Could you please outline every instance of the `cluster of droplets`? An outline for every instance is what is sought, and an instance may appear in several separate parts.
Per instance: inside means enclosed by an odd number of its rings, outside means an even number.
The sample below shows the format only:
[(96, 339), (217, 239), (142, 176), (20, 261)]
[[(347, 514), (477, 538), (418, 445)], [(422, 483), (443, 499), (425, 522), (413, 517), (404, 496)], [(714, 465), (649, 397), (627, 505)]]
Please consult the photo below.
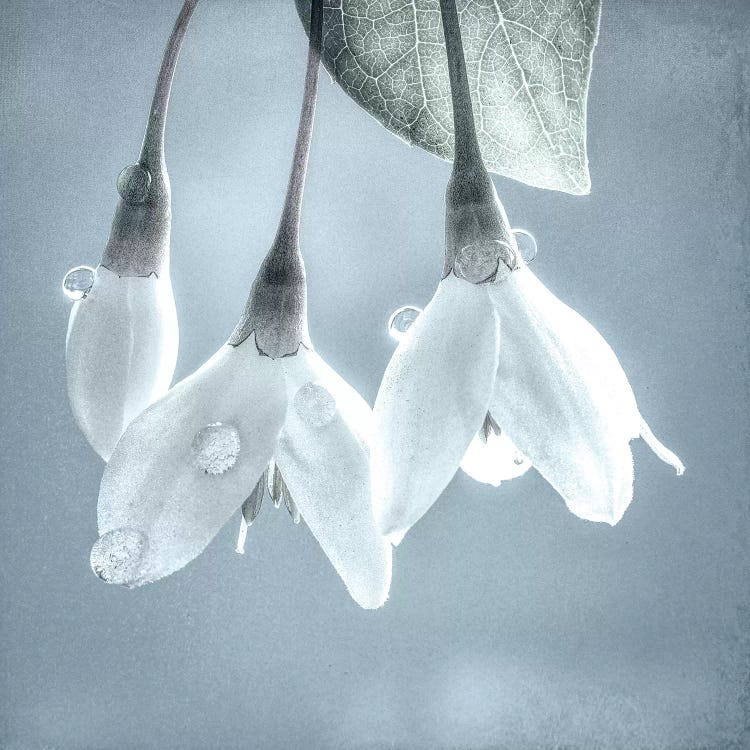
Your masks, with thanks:
[[(491, 243), (484, 244), (484, 253), (480, 246), (470, 246), (463, 249), (457, 258), (456, 265), (461, 268), (462, 262), (468, 268), (474, 268), (477, 281), (483, 281), (490, 277), (496, 272), (501, 251), (510, 247), (503, 243), (497, 241), (495, 245), (503, 247), (496, 247)], [(416, 320), (422, 311), (418, 306), (406, 305), (395, 310), (388, 319), (387, 330), (391, 337), (398, 341), (402, 340), (406, 333)], [(524, 229), (512, 229), (521, 256), (526, 264), (530, 263), (536, 258), (538, 249), (536, 240), (532, 234)]]

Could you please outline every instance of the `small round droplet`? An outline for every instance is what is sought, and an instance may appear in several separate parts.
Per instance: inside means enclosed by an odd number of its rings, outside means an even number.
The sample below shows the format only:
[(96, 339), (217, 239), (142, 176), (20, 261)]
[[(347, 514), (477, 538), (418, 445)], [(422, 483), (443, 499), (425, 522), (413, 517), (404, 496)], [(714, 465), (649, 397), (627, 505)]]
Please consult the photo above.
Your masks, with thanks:
[(395, 339), (400, 341), (422, 311), (420, 308), (412, 306), (403, 306), (394, 311), (391, 315), (388, 322), (388, 333)]
[(117, 180), (117, 190), (123, 200), (132, 205), (138, 205), (144, 203), (147, 197), (152, 179), (149, 171), (139, 164), (134, 164), (124, 168), (120, 173)]
[(86, 297), (94, 283), (95, 275), (95, 269), (87, 266), (78, 266), (68, 271), (63, 279), (62, 286), (65, 295), (72, 300), (77, 301)]
[(223, 474), (234, 466), (239, 455), (240, 449), (240, 437), (239, 432), (235, 426), (216, 422), (208, 425), (197, 432), (194, 437), (191, 446), (196, 466), (206, 474), (215, 475)]
[(101, 536), (92, 547), (90, 558), (90, 564), (93, 571), (104, 582), (112, 584), (130, 586), (134, 585), (137, 579), (141, 562), (144, 556), (147, 545), (147, 540), (144, 534), (135, 529), (122, 527), (110, 531)]
[(332, 421), (336, 412), (336, 401), (330, 392), (323, 386), (315, 382), (308, 382), (297, 391), (294, 398), (294, 405), (298, 415), (313, 427), (323, 427)]
[(536, 239), (531, 233), (524, 229), (512, 229), (522, 258), (528, 265), (536, 258), (538, 250)]
[(473, 243), (462, 248), (457, 255), (454, 264), (454, 269), (457, 276), (475, 284), (491, 281), (495, 276), (501, 262), (509, 268), (514, 266), (515, 253), (507, 243), (496, 240), (490, 240)]

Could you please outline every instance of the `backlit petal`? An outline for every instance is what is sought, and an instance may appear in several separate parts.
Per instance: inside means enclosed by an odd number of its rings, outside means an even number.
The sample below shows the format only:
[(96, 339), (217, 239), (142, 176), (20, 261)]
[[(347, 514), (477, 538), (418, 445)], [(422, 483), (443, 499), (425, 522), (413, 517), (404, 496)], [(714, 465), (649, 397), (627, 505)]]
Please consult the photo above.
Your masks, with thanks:
[(137, 584), (153, 581), (180, 569), (197, 556), (216, 534), (224, 523), (241, 505), (270, 460), (287, 409), (283, 375), (277, 362), (259, 355), (252, 339), (239, 347), (223, 346), (210, 360), (132, 422), (118, 444), (105, 471), (100, 490), (98, 512), (100, 534), (123, 528), (140, 532), (148, 542), (134, 577)]
[(379, 532), (374, 519), (370, 497), (368, 441), (370, 437), (372, 416), (370, 408), (358, 393), (338, 375), (314, 352), (301, 348), (297, 356), (281, 360), (286, 374), (289, 402), (286, 420), (280, 435), (275, 459), (303, 519), (343, 580), (354, 600), (362, 607), (370, 609), (381, 607), (387, 598), (391, 579), (391, 545)]
[(384, 374), (374, 407), (375, 425), (372, 454), (373, 503), (382, 531), (397, 540), (429, 509), (450, 481), (486, 414), (497, 367), (499, 336), (498, 320), (486, 289), (449, 275), (440, 284), (434, 297), (400, 342)]
[(121, 277), (102, 266), (98, 266), (93, 286), (87, 296), (74, 304), (70, 317), (66, 345), (67, 380), (70, 403), (78, 425), (95, 451), (107, 461), (126, 426), (151, 403), (166, 393), (174, 372), (178, 343), (177, 319), (171, 285), (168, 274), (161, 277)]
[(526, 267), (514, 272), (508, 280), (493, 287), (491, 292), (503, 324), (503, 348), (490, 411), (501, 427), (566, 501), (568, 508), (582, 518), (616, 524), (632, 500), (633, 466), (629, 440), (640, 435), (642, 421), (629, 383), (615, 354), (593, 326), (554, 296)]

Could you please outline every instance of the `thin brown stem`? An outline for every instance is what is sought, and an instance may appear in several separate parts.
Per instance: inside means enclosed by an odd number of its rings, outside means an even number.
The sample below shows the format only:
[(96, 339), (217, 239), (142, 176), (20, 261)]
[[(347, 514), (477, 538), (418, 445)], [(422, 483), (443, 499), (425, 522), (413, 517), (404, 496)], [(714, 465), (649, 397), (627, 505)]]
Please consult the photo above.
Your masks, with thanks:
[(289, 178), (285, 201), (276, 237), (275, 245), (281, 247), (296, 248), (298, 244), (301, 209), (314, 121), (318, 87), (321, 53), (323, 17), (323, 0), (311, 0), (310, 31), (308, 56), (303, 99), (292, 167)]
[(164, 157), (164, 141), (166, 118), (174, 73), (182, 42), (192, 15), (199, 0), (185, 0), (175, 23), (164, 53), (153, 99), (150, 114), (142, 147), (140, 160), (143, 165), (152, 169), (158, 169)]
[(475, 168), (479, 166), (484, 170), (481, 154), (477, 138), (471, 96), (464, 55), (459, 18), (455, 0), (440, 0), (441, 15), (447, 55), (454, 121), (454, 167), (459, 168)]

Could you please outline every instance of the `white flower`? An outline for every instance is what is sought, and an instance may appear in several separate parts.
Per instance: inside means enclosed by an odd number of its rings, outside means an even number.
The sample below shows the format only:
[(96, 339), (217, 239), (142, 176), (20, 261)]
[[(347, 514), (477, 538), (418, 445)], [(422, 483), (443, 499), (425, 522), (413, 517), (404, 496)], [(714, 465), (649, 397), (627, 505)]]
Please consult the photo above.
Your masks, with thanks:
[[(391, 573), (391, 547), (377, 532), (370, 504), (368, 444), (372, 412), (362, 398), (313, 351), (300, 348), (298, 355), (274, 359), (258, 353), (253, 336), (240, 346), (225, 345), (200, 369), (178, 384), (130, 425), (112, 455), (101, 484), (98, 509), (99, 531), (105, 541), (123, 533), (141, 539), (137, 561), (130, 550), (118, 557), (117, 548), (104, 555), (111, 568), (97, 571), (103, 579), (134, 586), (154, 581), (182, 568), (202, 551), (257, 484), (271, 460), (276, 464), (296, 506), (356, 601), (365, 608), (380, 607), (387, 597)], [(125, 565), (129, 570), (124, 579), (112, 580), (114, 573)]]
[(103, 580), (133, 586), (151, 582), (175, 572), (199, 555), (229, 518), (251, 496), (250, 523), (262, 497), (257, 486), (272, 461), (275, 476), (293, 517), (299, 512), (359, 605), (375, 609), (386, 601), (391, 581), (391, 545), (378, 532), (370, 500), (369, 451), (372, 413), (365, 401), (312, 350), (307, 327), (305, 270), (295, 239), (290, 245), (279, 240), (261, 265), (242, 318), (229, 340), (206, 364), (171, 390), (131, 423), (119, 442), (105, 470), (100, 490), (98, 512), (100, 538), (92, 552), (92, 567)]
[(177, 18), (165, 50), (138, 163), (126, 167), (119, 175), (117, 185), (120, 198), (112, 223), (109, 239), (91, 287), (74, 305), (69, 320), (66, 348), (68, 394), (75, 419), (94, 450), (106, 461), (129, 422), (151, 403), (166, 393), (173, 376), (178, 350), (178, 324), (169, 271), (171, 220), (171, 194), (164, 153), (164, 132), (173, 76), (181, 44), (198, 0), (186, 0)]
[[(373, 502), (382, 531), (397, 543), (414, 523), (431, 507), (461, 464), (471, 475), (494, 484), (523, 472), (531, 462), (564, 499), (569, 509), (580, 518), (616, 524), (632, 500), (633, 464), (629, 441), (641, 435), (658, 455), (682, 473), (681, 461), (657, 441), (640, 415), (630, 385), (613, 351), (590, 324), (551, 293), (520, 260), (504, 213), (492, 188), (494, 208), (461, 205), (448, 214), (449, 250), (461, 221), (472, 229), (481, 222), (465, 220), (467, 216), (494, 217), (492, 231), (504, 240), (478, 239), (448, 260), (448, 270), (431, 302), (404, 336), (386, 369), (374, 406), (375, 429), (372, 453)], [(489, 416), (507, 441), (477, 445), (477, 435)]]

